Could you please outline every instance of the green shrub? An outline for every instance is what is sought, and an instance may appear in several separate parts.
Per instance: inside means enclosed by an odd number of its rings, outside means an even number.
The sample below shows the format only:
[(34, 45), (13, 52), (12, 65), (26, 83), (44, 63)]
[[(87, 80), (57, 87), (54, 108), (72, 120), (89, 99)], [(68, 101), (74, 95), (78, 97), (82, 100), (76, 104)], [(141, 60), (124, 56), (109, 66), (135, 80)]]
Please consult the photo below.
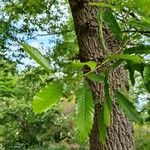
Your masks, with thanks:
[(134, 133), (135, 147), (136, 150), (150, 150), (150, 128), (149, 124), (141, 125), (143, 126), (137, 125), (135, 123), (134, 128)]

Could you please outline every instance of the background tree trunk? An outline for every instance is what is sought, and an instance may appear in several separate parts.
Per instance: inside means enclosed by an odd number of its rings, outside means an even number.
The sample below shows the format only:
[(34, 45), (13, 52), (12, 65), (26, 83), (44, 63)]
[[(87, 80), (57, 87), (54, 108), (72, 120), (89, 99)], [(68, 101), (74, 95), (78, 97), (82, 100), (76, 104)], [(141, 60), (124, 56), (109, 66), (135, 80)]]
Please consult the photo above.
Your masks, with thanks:
[[(80, 61), (83, 62), (93, 60), (97, 62), (97, 64), (100, 64), (103, 59), (107, 54), (105, 50), (102, 47), (102, 45), (99, 37), (99, 26), (97, 20), (97, 18), (98, 8), (91, 6), (88, 5), (88, 3), (94, 1), (92, 0), (69, 0), (73, 18), (74, 19), (75, 31), (77, 36), (79, 48), (79, 53)], [(90, 136), (89, 134), (90, 140), (90, 149), (93, 150), (132, 150), (133, 148), (132, 130), (132, 126), (131, 124), (122, 112), (115, 103), (113, 103), (113, 107), (111, 125), (107, 130), (108, 130), (108, 134), (106, 144), (103, 145), (99, 140), (99, 135), (98, 120), (101, 109), (101, 104), (104, 98), (103, 85), (95, 83), (91, 83), (91, 89), (92, 89), (95, 100), (96, 101), (97, 97), (100, 103), (96, 103), (95, 107), (94, 122), (92, 130)], [(110, 86), (112, 90), (114, 90), (118, 89), (123, 85), (127, 85), (127, 75), (123, 66), (122, 64), (118, 69), (111, 71), (110, 76)], [(119, 50), (120, 48), (119, 42), (113, 38), (113, 37), (106, 26), (103, 26), (103, 32), (106, 43), (106, 45), (109, 51), (109, 54), (113, 53)], [(104, 65), (96, 71), (99, 75), (101, 72), (105, 67)]]

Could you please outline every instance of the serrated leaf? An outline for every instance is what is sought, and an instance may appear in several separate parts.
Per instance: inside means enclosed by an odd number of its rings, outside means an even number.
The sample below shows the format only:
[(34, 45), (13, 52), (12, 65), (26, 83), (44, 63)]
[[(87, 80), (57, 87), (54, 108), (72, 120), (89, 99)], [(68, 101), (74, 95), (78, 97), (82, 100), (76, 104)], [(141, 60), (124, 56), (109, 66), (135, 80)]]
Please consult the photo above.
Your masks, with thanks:
[(94, 113), (94, 105), (93, 101), (92, 94), (90, 87), (86, 81), (84, 81), (84, 83), (80, 85), (77, 91), (77, 98), (76, 96), (77, 102), (77, 112), (76, 119), (77, 125), (79, 132), (79, 137), (81, 141), (82, 141), (86, 140), (92, 128)]
[(110, 115), (111, 111), (110, 113), (109, 108), (107, 102), (105, 101), (103, 105), (104, 109), (104, 121), (107, 127), (111, 126), (110, 125)]
[(127, 54), (131, 54), (135, 53), (136, 54), (150, 54), (150, 45), (139, 45), (137, 46), (128, 48), (124, 50), (124, 53)]
[(91, 72), (93, 73), (89, 73), (87, 76), (87, 79), (88, 77), (91, 81), (98, 82), (103, 82), (104, 80), (104, 76), (103, 75), (99, 75), (95, 73)]
[(39, 51), (35, 48), (31, 46), (28, 44), (20, 42), (19, 44), (23, 47), (23, 48), (31, 57), (33, 59), (40, 65), (47, 70), (47, 71), (51, 73), (52, 71), (51, 67), (50, 69), (50, 64), (48, 60), (39, 52), (41, 51)]
[(111, 11), (105, 11), (103, 14), (103, 18), (104, 20), (107, 24), (111, 32), (114, 34), (115, 38), (121, 41), (122, 39), (122, 33), (118, 23), (117, 22)]
[(99, 118), (99, 138), (101, 143), (104, 144), (105, 144), (107, 135), (107, 131), (104, 119), (104, 112), (103, 109), (100, 113)]
[(139, 111), (138, 113), (135, 107), (123, 94), (118, 91), (115, 91), (115, 95), (116, 99), (117, 102), (124, 112), (128, 117), (130, 119), (135, 122), (139, 123), (143, 123), (143, 121), (139, 113)]
[(123, 54), (114, 54), (116, 55), (111, 55), (106, 58), (113, 60), (111, 59), (116, 59), (128, 61), (131, 61), (135, 63), (142, 63), (143, 62), (143, 58), (137, 55)]
[(58, 81), (54, 81), (52, 82), (45, 87), (43, 88), (34, 96), (32, 104), (33, 110), (36, 113), (40, 113), (45, 112), (49, 109), (59, 101), (63, 94), (63, 84)]
[(112, 5), (107, 3), (99, 2), (92, 2), (88, 4), (92, 6), (104, 7), (111, 8), (116, 8)]

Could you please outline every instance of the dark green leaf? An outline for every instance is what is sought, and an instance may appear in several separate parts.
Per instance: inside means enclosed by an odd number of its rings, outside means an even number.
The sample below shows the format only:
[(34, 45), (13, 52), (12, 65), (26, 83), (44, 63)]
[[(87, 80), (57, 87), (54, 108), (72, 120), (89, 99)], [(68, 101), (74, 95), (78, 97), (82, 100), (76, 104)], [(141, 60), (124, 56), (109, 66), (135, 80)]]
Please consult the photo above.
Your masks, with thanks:
[(146, 66), (144, 70), (144, 81), (147, 91), (150, 92), (150, 65), (148, 66)]
[(145, 82), (145, 86), (148, 92), (150, 93), (150, 81), (146, 83)]
[(125, 68), (129, 71), (129, 75), (132, 85), (134, 86), (135, 82), (135, 78), (134, 75), (135, 71), (138, 71), (141, 75), (143, 79), (143, 75), (145, 64), (143, 63), (137, 63), (137, 64), (130, 61), (126, 61), (127, 63), (125, 66)]
[(99, 75), (95, 73), (89, 73), (87, 76), (89, 79), (95, 82), (103, 82), (104, 80), (104, 76), (103, 75)]
[(101, 111), (99, 117), (99, 138), (103, 145), (104, 143), (105, 145), (107, 135), (107, 131), (104, 119), (104, 111)]
[(31, 46), (28, 44), (20, 42), (19, 44), (23, 47), (23, 48), (31, 57), (32, 58), (40, 65), (44, 68), (49, 72), (51, 73), (52, 71), (51, 67), (50, 69), (50, 64), (48, 60), (35, 48)]
[(32, 105), (33, 103), (33, 110), (36, 114), (37, 113), (45, 112), (58, 102), (62, 96), (63, 92), (63, 84), (58, 81), (54, 81), (48, 85), (40, 90), (34, 97), (33, 100)]
[(84, 81), (84, 83), (80, 85), (78, 90), (77, 93), (77, 115), (76, 117), (77, 125), (79, 132), (79, 137), (81, 141), (87, 140), (86, 139), (88, 136), (92, 127), (94, 114), (94, 105), (93, 101), (92, 94), (90, 87), (86, 81)]
[(150, 65), (149, 65), (145, 67), (144, 72), (144, 82), (146, 83), (150, 81)]
[[(129, 25), (130, 25), (136, 30), (138, 31), (136, 32), (141, 31), (143, 31), (143, 33), (141, 32), (142, 34), (148, 37), (150, 36), (150, 32), (149, 34), (150, 29), (150, 25), (149, 21), (147, 22), (143, 20), (135, 20), (133, 21), (129, 21)], [(144, 33), (145, 30), (147, 32)]]
[(129, 75), (130, 79), (133, 86), (134, 86), (135, 82), (134, 74), (134, 70), (130, 67), (129, 69), (128, 67)]
[(103, 18), (106, 23), (107, 23), (109, 28), (114, 35), (116, 39), (120, 40), (121, 42), (122, 38), (122, 33), (120, 28), (116, 20), (111, 11), (105, 11), (103, 15)]
[(140, 115), (137, 111), (135, 107), (123, 94), (118, 91), (115, 91), (115, 96), (117, 101), (119, 105), (128, 117), (130, 119), (135, 122), (140, 123), (144, 122), (143, 121)]
[(124, 53), (127, 54), (131, 54), (135, 53), (136, 54), (150, 54), (150, 45), (139, 45), (137, 46), (128, 48), (124, 50)]
[(112, 68), (114, 69), (118, 67), (122, 62), (122, 60), (117, 60), (116, 62), (112, 64)]

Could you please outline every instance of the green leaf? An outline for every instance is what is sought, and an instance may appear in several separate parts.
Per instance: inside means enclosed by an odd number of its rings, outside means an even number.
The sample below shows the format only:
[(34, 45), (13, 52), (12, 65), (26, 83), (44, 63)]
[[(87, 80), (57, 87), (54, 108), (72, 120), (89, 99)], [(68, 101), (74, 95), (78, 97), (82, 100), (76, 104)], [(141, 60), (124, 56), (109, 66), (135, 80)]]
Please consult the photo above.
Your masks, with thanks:
[(106, 126), (110, 126), (110, 118), (112, 107), (112, 101), (110, 96), (109, 87), (109, 71), (106, 70), (104, 73), (105, 77), (104, 78), (104, 89), (105, 97), (105, 101), (103, 105), (104, 109), (104, 121), (106, 125)]
[(127, 63), (125, 66), (125, 68), (129, 71), (129, 75), (132, 86), (133, 85), (134, 87), (135, 81), (134, 75), (135, 71), (131, 64), (132, 63)]
[(150, 65), (149, 65), (145, 67), (144, 70), (144, 82), (146, 83), (150, 81)]
[(122, 60), (117, 60), (116, 62), (112, 64), (112, 68), (115, 69), (122, 63)]
[(135, 82), (135, 78), (134, 75), (135, 71), (131, 68), (127, 69), (129, 70), (129, 74), (130, 80), (132, 85), (134, 86)]
[(143, 58), (137, 55), (123, 54), (114, 54), (116, 55), (111, 55), (106, 58), (113, 60), (111, 59), (116, 59), (128, 61), (131, 61), (135, 63), (142, 63), (143, 62)]
[(134, 87), (135, 82), (135, 78), (134, 75), (135, 71), (138, 71), (141, 75), (143, 79), (143, 76), (144, 68), (146, 64), (142, 63), (134, 63), (130, 61), (126, 61), (127, 63), (125, 66), (125, 67), (129, 72), (129, 76), (132, 84)]
[(48, 60), (35, 48), (31, 46), (30, 45), (25, 43), (19, 42), (19, 43), (23, 48), (31, 57), (33, 59), (40, 65), (47, 70), (47, 71), (51, 73), (52, 71), (51, 67), (50, 69), (50, 64)]
[(102, 7), (113, 8), (111, 9), (116, 8), (112, 5), (107, 3), (99, 2), (92, 2), (90, 3), (89, 4), (89, 5), (94, 6)]
[(147, 36), (148, 38), (150, 35), (150, 33), (144, 33), (144, 31), (149, 32), (150, 30), (150, 23), (147, 22), (143, 20), (133, 20), (135, 21), (130, 21), (127, 23), (135, 29), (135, 30), (139, 31), (143, 31), (143, 35)]
[(81, 63), (83, 62), (76, 61), (78, 62), (71, 62), (70, 66), (71, 65), (74, 69), (82, 69), (83, 67), (83, 66), (87, 65), (92, 69), (94, 69), (96, 66), (96, 62), (92, 61)]
[(144, 68), (146, 64), (142, 63), (134, 64), (133, 62), (132, 66), (134, 69), (135, 70), (139, 72), (141, 75), (143, 79)]
[(90, 61), (83, 64), (87, 65), (92, 69), (94, 69), (96, 66), (97, 65), (96, 62), (92, 61)]
[(77, 100), (77, 115), (76, 117), (77, 125), (79, 132), (79, 137), (81, 141), (82, 141), (86, 140), (89, 134), (92, 127), (94, 114), (94, 105), (93, 101), (92, 94), (90, 87), (86, 81), (84, 81), (84, 83), (80, 85), (77, 91), (77, 98), (76, 96)]
[(100, 113), (99, 118), (99, 138), (101, 143), (102, 141), (102, 144), (105, 144), (107, 135), (107, 131), (104, 119), (104, 113), (103, 109)]
[(45, 112), (58, 102), (62, 96), (63, 92), (63, 84), (58, 81), (54, 81), (52, 82), (45, 87), (43, 88), (34, 96), (32, 104), (33, 110), (36, 113), (40, 113)]
[(87, 78), (88, 78), (93, 81), (96, 82), (103, 82), (104, 80), (104, 76), (103, 75), (99, 75), (95, 73), (91, 72), (93, 73), (89, 73), (87, 76)]
[(104, 121), (107, 127), (111, 126), (110, 125), (110, 115), (111, 111), (110, 113), (109, 107), (106, 101), (105, 101), (103, 105), (104, 109)]
[(124, 53), (127, 54), (131, 54), (135, 53), (136, 54), (150, 54), (150, 45), (139, 45), (137, 46), (128, 48), (124, 50)]
[(117, 101), (119, 105), (128, 117), (130, 119), (135, 122), (139, 123), (143, 123), (143, 121), (141, 117), (139, 111), (138, 113), (135, 107), (123, 94), (118, 91), (115, 91), (115, 96)]
[(122, 33), (120, 28), (116, 20), (111, 11), (105, 11), (103, 14), (103, 18), (104, 20), (107, 24), (112, 33), (114, 34), (115, 38), (121, 41), (122, 39)]
[(104, 86), (105, 100), (108, 106), (110, 113), (112, 109), (112, 102), (109, 89), (109, 77), (108, 79), (109, 75), (109, 72), (107, 71), (105, 71), (104, 85)]
[(147, 65), (144, 69), (144, 81), (147, 91), (150, 92), (150, 64), (148, 67)]

